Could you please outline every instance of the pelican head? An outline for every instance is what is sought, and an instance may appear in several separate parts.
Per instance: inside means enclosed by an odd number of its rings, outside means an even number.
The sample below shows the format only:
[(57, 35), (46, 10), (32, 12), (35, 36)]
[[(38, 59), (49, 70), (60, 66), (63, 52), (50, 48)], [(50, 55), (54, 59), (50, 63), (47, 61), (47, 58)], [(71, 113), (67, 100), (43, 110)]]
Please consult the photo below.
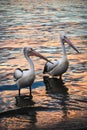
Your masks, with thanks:
[(32, 56), (36, 56), (41, 58), (51, 63), (53, 62), (50, 61), (45, 57), (30, 47), (24, 47), (23, 51), (24, 53), (24, 55)]
[(79, 51), (77, 49), (69, 39), (65, 34), (61, 34), (63, 35), (60, 35), (60, 38), (63, 44), (66, 43), (68, 43), (75, 51), (79, 53)]

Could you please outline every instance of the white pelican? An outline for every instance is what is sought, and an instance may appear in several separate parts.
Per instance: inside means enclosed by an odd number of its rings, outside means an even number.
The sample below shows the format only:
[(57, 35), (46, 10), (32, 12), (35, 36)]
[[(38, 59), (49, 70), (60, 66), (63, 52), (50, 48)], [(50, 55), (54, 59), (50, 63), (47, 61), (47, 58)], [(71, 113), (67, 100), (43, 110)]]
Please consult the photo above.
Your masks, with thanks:
[(31, 48), (29, 47), (24, 47), (23, 52), (25, 57), (30, 64), (30, 69), (24, 70), (19, 69), (21, 68), (17, 68), (14, 73), (14, 78), (16, 79), (18, 88), (19, 90), (19, 97), (20, 95), (20, 89), (22, 88), (29, 87), (30, 89), (30, 97), (31, 95), (31, 87), (35, 79), (35, 76), (34, 65), (31, 59), (30, 60), (30, 56), (36, 56), (41, 58), (49, 62), (51, 62), (49, 60)]
[[(68, 68), (69, 64), (67, 57), (65, 48), (65, 44), (63, 43), (68, 43), (73, 49), (79, 53), (79, 51), (77, 49), (72, 43), (66, 36), (67, 35), (60, 35), (60, 38), (62, 47), (63, 55), (61, 59), (54, 61), (52, 61), (52, 63), (47, 62), (45, 65), (43, 73), (47, 73), (52, 76), (59, 76), (61, 78), (63, 73), (65, 73)], [(53, 63), (55, 64), (52, 64)]]

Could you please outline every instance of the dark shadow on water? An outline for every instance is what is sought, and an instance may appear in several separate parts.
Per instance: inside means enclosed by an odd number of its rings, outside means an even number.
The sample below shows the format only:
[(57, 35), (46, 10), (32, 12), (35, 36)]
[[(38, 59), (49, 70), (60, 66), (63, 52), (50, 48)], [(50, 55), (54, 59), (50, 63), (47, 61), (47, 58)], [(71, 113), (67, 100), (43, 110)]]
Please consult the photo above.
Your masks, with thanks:
[(16, 104), (14, 104), (18, 107), (17, 108), (6, 111), (0, 113), (0, 118), (6, 117), (4, 118), (10, 118), (15, 117), (20, 119), (24, 119), (24, 118), (28, 121), (30, 122), (28, 123), (32, 124), (29, 126), (35, 128), (33, 127), (37, 128), (36, 127), (35, 123), (37, 122), (37, 117), (36, 119), (37, 113), (34, 105), (35, 103), (30, 97), (26, 95), (27, 96), (23, 95), (25, 96), (17, 96), (15, 97), (16, 101)]
[(63, 110), (63, 118), (66, 118), (67, 116), (67, 106), (68, 108), (67, 103), (68, 99), (69, 101), (69, 96), (68, 89), (65, 85), (62, 79), (52, 78), (47, 77), (49, 76), (44, 76), (43, 78), (46, 88), (46, 92), (50, 97), (51, 95), (52, 99), (58, 99), (58, 102), (57, 102), (61, 107), (62, 112)]

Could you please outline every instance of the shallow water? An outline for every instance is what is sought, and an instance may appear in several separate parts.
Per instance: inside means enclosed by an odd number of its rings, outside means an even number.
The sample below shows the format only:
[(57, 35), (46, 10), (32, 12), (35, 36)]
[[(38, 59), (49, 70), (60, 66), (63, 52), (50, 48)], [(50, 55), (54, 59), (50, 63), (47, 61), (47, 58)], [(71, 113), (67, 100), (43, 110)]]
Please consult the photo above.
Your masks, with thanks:
[[(1, 113), (5, 111), (17, 109), (21, 107), (26, 106), (34, 108), (32, 111), (24, 113), (19, 114), (11, 115), (7, 118), (7, 114), (0, 119), (0, 128), (17, 129), (28, 129), (33, 129), (52, 128), (57, 125), (58, 128), (64, 129), (64, 127), (60, 124), (65, 121), (67, 122), (70, 121), (72, 122), (69, 124), (66, 123), (65, 127), (68, 129), (67, 125), (69, 125), (73, 124), (73, 126), (82, 128), (83, 126), (87, 127), (87, 111), (86, 113), (87, 107), (87, 92), (86, 88), (87, 80), (87, 24), (87, 0), (77, 0), (79, 1), (74, 0), (70, 1), (66, 0), (67, 1), (61, 0), (45, 0), (47, 1), (39, 0), (34, 1), (28, 0), (10, 0), (12, 1), (6, 0), (1, 0), (0, 3), (0, 111)], [(78, 49), (81, 52), (78, 54), (72, 49), (66, 45), (67, 54), (70, 63), (68, 71), (63, 75), (63, 80), (61, 81), (55, 78), (43, 77), (42, 71), (45, 61), (38, 59), (40, 58), (32, 57), (32, 58), (35, 65), (36, 77), (35, 81), (32, 87), (32, 92), (33, 98), (31, 101), (22, 99), (18, 100), (16, 99), (18, 92), (13, 76), (14, 70), (17, 68), (27, 69), (29, 66), (26, 60), (23, 55), (22, 50), (23, 46), (30, 46), (45, 56), (50, 60), (54, 58), (55, 59), (61, 57), (62, 53), (61, 45), (59, 39), (59, 34), (64, 33), (64, 31)], [(22, 89), (22, 94), (28, 94), (30, 90), (26, 89)], [(41, 110), (38, 108), (41, 107)]]

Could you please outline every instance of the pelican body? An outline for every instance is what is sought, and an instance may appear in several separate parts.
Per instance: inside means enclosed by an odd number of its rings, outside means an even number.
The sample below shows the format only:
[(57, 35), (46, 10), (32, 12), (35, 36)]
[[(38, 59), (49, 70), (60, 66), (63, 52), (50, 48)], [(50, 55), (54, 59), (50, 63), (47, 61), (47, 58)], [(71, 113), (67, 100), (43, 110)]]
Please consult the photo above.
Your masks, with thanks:
[(16, 69), (14, 73), (14, 77), (17, 83), (17, 85), (19, 90), (19, 94), (20, 96), (20, 92), (21, 88), (29, 87), (30, 89), (30, 97), (31, 95), (31, 87), (35, 79), (35, 74), (34, 65), (30, 57), (31, 56), (37, 56), (49, 62), (50, 62), (50, 61), (39, 53), (34, 50), (33, 49), (29, 47), (25, 47), (23, 50), (24, 55), (26, 59), (29, 63), (30, 65), (30, 69), (22, 70), (19, 68)]
[(69, 62), (67, 58), (65, 46), (65, 43), (68, 43), (73, 49), (79, 53), (79, 51), (77, 49), (72, 43), (65, 35), (61, 35), (60, 37), (62, 48), (63, 54), (61, 59), (54, 61), (52, 61), (52, 63), (47, 62), (45, 65), (43, 73), (47, 73), (52, 76), (59, 76), (61, 79), (62, 74), (66, 72), (68, 68), (69, 64)]

